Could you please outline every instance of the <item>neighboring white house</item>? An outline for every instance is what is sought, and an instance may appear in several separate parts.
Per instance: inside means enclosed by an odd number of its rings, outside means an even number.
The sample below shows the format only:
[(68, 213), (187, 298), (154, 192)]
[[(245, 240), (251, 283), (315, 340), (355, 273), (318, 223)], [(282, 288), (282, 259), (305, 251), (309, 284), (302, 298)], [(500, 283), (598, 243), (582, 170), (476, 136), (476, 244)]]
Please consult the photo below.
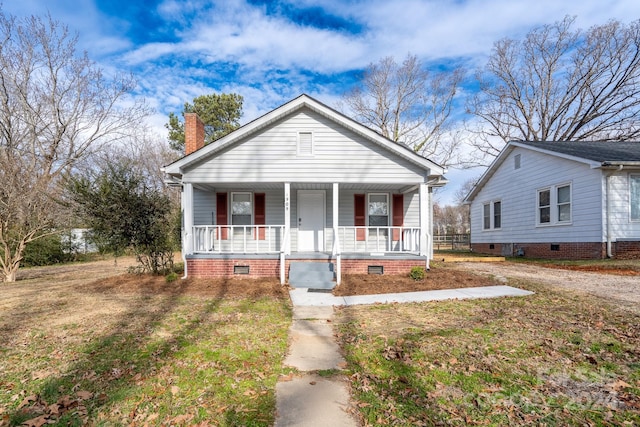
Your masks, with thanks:
[(471, 220), (471, 246), (474, 252), (546, 258), (580, 259), (612, 257), (640, 257), (640, 142), (510, 142), (491, 165), (465, 199), (470, 206)]
[(444, 168), (362, 125), (306, 95), (302, 95), (211, 144), (204, 146), (204, 127), (196, 114), (185, 114), (185, 144), (186, 156), (164, 168), (168, 184), (182, 186), (183, 228), (183, 249), (187, 276), (212, 277), (246, 274), (253, 276), (280, 276), (282, 283), (286, 279), (290, 260), (334, 263), (337, 282), (341, 273), (366, 273), (372, 266), (376, 272), (393, 273), (408, 272), (413, 265), (427, 266), (432, 253), (431, 227), (432, 219), (431, 188), (445, 184)]

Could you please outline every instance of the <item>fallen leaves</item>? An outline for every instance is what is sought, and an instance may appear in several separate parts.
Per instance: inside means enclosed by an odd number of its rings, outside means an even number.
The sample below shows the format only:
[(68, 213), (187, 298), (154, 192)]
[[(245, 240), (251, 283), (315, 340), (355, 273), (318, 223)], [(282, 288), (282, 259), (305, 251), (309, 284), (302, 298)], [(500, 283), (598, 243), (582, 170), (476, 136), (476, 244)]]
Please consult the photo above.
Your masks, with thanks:
[(93, 398), (94, 393), (85, 390), (81, 390), (75, 393), (75, 398), (68, 395), (61, 396), (55, 403), (50, 404), (44, 401), (42, 397), (38, 395), (30, 395), (24, 398), (18, 407), (19, 413), (27, 414), (33, 417), (25, 421), (23, 425), (27, 427), (40, 427), (44, 425), (53, 423), (59, 418), (67, 413), (71, 412), (77, 417), (82, 420), (86, 420), (88, 413), (87, 407), (83, 402)]

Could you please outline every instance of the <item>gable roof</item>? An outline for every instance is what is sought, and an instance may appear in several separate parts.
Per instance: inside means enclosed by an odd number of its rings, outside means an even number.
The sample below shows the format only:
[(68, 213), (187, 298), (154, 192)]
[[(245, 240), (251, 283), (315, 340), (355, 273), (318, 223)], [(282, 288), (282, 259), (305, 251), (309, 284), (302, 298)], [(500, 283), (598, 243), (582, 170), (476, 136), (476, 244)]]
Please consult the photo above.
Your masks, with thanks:
[(626, 166), (640, 167), (640, 142), (614, 142), (592, 141), (511, 141), (504, 148), (474, 186), (464, 200), (467, 204), (471, 202), (508, 156), (515, 148), (519, 147), (553, 156), (586, 164), (592, 168), (606, 168)]
[(606, 163), (618, 165), (619, 164), (627, 164), (631, 162), (640, 162), (640, 142), (608, 142), (586, 141), (575, 142), (571, 141), (553, 142), (546, 141), (540, 142), (534, 142), (527, 141), (523, 142), (512, 142), (513, 145), (530, 147), (535, 149), (562, 154), (573, 157), (597, 162), (601, 164)]
[(444, 167), (416, 153), (407, 147), (391, 140), (307, 95), (303, 94), (298, 97), (269, 112), (210, 144), (164, 167), (165, 173), (175, 177), (181, 176), (184, 170), (201, 161), (214, 156), (218, 153), (265, 128), (269, 125), (290, 115), (303, 108), (307, 108), (364, 137), (368, 140), (382, 147), (391, 153), (407, 160), (424, 169), (430, 169), (430, 176), (441, 176), (447, 171)]

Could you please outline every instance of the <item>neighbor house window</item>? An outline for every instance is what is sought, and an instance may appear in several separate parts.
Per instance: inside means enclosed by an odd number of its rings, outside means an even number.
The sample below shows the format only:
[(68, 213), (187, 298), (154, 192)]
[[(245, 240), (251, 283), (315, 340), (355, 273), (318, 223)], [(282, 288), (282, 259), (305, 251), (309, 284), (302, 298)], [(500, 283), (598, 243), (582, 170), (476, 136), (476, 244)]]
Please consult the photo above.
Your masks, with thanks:
[(551, 193), (549, 189), (543, 190), (538, 190), (538, 223), (542, 224), (546, 224), (550, 223), (551, 219), (551, 215), (550, 196)]
[(312, 132), (298, 132), (297, 154), (300, 156), (312, 156), (314, 153), (313, 140), (313, 136)]
[(557, 202), (558, 222), (571, 222), (571, 188), (568, 184), (557, 188)]
[(232, 193), (231, 212), (231, 225), (252, 225), (252, 200), (251, 193)]
[[(387, 227), (389, 223), (389, 211), (388, 194), (377, 194), (373, 193), (368, 195), (368, 211), (369, 227)], [(379, 235), (386, 235), (387, 230), (379, 230)], [(375, 234), (378, 231), (374, 228), (370, 228), (371, 232)]]
[(497, 201), (493, 203), (493, 217), (494, 221), (493, 224), (493, 228), (497, 229), (501, 227), (501, 201)]
[(501, 226), (501, 201), (494, 201), (489, 203), (485, 203), (483, 206), (483, 230), (499, 229)]
[(636, 221), (640, 221), (640, 175), (630, 175), (630, 188), (631, 220)]
[(491, 215), (490, 210), (491, 212), (491, 205), (488, 203), (483, 205), (483, 229), (487, 230), (491, 228)]
[(572, 218), (571, 195), (571, 184), (561, 184), (538, 190), (537, 195), (537, 225), (559, 225), (571, 223)]

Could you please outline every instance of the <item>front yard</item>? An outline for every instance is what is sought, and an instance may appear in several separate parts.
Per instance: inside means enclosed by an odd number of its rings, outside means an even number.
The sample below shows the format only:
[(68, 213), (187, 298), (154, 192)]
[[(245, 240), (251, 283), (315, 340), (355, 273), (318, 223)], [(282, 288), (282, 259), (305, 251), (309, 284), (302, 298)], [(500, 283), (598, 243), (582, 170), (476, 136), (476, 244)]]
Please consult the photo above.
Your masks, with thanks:
[(206, 284), (165, 283), (163, 278), (138, 278), (136, 287), (121, 288), (123, 277), (92, 282), (91, 267), (81, 266), (78, 271), (65, 273), (65, 279), (48, 282), (44, 278), (21, 281), (14, 285), (3, 285), (0, 306), (0, 425), (79, 425), (177, 425), (268, 426), (273, 424), (275, 411), (275, 385), (280, 375), (290, 373), (281, 366), (287, 348), (291, 309), (286, 293), (273, 291), (273, 285), (280, 289), (277, 281), (265, 282), (250, 290), (230, 280), (225, 287), (208, 288)]
[(360, 306), (339, 310), (336, 321), (340, 341), (345, 353), (352, 382), (352, 394), (363, 425), (577, 425), (640, 425), (640, 315), (617, 308), (595, 297), (569, 290), (562, 291), (524, 281), (509, 281), (510, 285), (534, 291), (535, 295), (522, 298), (456, 301), (401, 305)]
[[(49, 275), (37, 269), (24, 270), (21, 282), (0, 287), (0, 425), (171, 425), (270, 426), (275, 422), (275, 382), (296, 376), (296, 371), (281, 367), (287, 348), (291, 309), (287, 293), (275, 280), (178, 281), (167, 284), (163, 278), (113, 275), (127, 266), (107, 262), (55, 267)], [(523, 279), (509, 278), (507, 284), (535, 291), (530, 297), (365, 306), (338, 309), (333, 324), (347, 361), (346, 374), (350, 378), (355, 411), (365, 425), (640, 425), (640, 310), (625, 309), (606, 298)], [(455, 264), (436, 266), (421, 287), (438, 287), (448, 280), (469, 286), (503, 284), (505, 272), (490, 278), (475, 278)], [(418, 286), (402, 279), (376, 275), (368, 286), (379, 286), (380, 280), (393, 279), (391, 288)], [(366, 277), (351, 285), (354, 292), (368, 293)]]

